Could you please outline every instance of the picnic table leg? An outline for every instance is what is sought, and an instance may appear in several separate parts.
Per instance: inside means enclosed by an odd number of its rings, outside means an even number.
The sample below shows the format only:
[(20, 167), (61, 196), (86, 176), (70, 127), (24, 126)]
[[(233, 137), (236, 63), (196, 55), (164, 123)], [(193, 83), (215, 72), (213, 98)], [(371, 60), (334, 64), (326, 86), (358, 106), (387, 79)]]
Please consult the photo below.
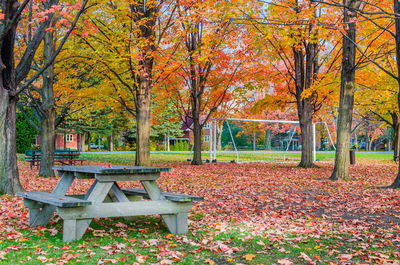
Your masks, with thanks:
[[(68, 242), (81, 239), (86, 230), (89, 226), (92, 220), (93, 219), (79, 219), (77, 220), (64, 220), (63, 241)], [(98, 203), (102, 203), (109, 192), (114, 183), (112, 182), (99, 182), (96, 180), (88, 192), (88, 196), (84, 199), (91, 201), (93, 204)]]
[[(46, 226), (49, 221), (55, 212), (56, 206), (46, 204), (44, 205), (30, 203), (26, 204), (30, 211), (29, 218), (29, 222), (30, 226)], [(66, 194), (74, 179), (73, 174), (68, 172), (64, 172), (52, 193), (55, 195), (62, 196)]]
[[(109, 193), (109, 195), (112, 201), (115, 202), (129, 202), (130, 200), (128, 198), (118, 185), (117, 183), (114, 183)], [(124, 219), (130, 221), (134, 220), (134, 217), (124, 217)]]
[[(184, 234), (188, 232), (188, 214), (186, 213), (178, 213), (176, 214), (167, 214), (161, 215), (163, 220), (167, 227), (170, 232), (174, 234)], [(142, 184), (149, 196), (151, 200), (166, 200), (158, 186), (155, 181), (141, 181)]]

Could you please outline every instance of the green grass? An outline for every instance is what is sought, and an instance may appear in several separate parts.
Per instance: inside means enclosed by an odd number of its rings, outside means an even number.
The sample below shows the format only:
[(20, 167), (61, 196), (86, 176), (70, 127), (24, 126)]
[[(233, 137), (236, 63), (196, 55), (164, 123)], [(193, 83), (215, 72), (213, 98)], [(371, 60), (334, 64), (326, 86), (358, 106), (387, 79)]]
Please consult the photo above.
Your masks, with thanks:
[[(311, 237), (306, 235), (292, 234), (273, 236), (262, 232), (255, 235), (247, 228), (232, 224), (229, 230), (223, 232), (205, 227), (193, 230), (185, 236), (169, 234), (159, 218), (149, 217), (142, 217), (129, 221), (122, 219), (97, 219), (92, 222), (90, 231), (85, 234), (82, 240), (70, 243), (63, 243), (61, 233), (52, 236), (46, 228), (36, 228), (32, 230), (17, 230), (18, 239), (12, 236), (0, 242), (0, 249), (6, 250), (5, 260), (0, 259), (0, 264), (27, 264), (54, 263), (68, 260), (68, 264), (97, 264), (102, 261), (109, 264), (105, 259), (111, 259), (118, 264), (131, 264), (136, 261), (138, 255), (147, 256), (145, 264), (160, 262), (156, 256), (164, 252), (164, 258), (172, 260), (174, 254), (177, 258), (177, 264), (228, 264), (274, 264), (280, 259), (288, 258), (296, 264), (306, 264), (305, 260), (298, 257), (304, 254), (319, 264), (327, 264), (332, 261), (338, 261), (337, 253), (349, 253), (359, 251), (360, 255), (352, 257), (351, 262), (363, 263), (363, 253), (368, 257), (368, 253), (379, 251), (392, 259), (397, 247), (389, 245), (383, 245), (381, 239), (371, 239), (365, 236), (369, 243), (369, 249), (363, 248), (363, 242), (355, 241), (352, 234), (323, 234), (318, 237)], [(62, 220), (50, 226), (54, 229), (62, 231)]]
[[(286, 154), (285, 160), (283, 152), (269, 153), (239, 153), (239, 162), (277, 161), (300, 161), (301, 155), (299, 152)], [(80, 156), (83, 158), (92, 161), (96, 161), (104, 163), (115, 164), (123, 164), (132, 165), (135, 161), (135, 154), (133, 153), (121, 153), (99, 154), (84, 154)], [(151, 159), (153, 163), (161, 163), (184, 162), (189, 158), (189, 153), (177, 153), (172, 152), (168, 153), (151, 153)], [(356, 152), (356, 161), (368, 161), (389, 163), (392, 161), (393, 155), (389, 153), (372, 153)], [(217, 161), (228, 161), (237, 160), (236, 153), (217, 153)], [(334, 161), (335, 152), (323, 153), (317, 153), (317, 161)], [(203, 152), (202, 155), (203, 160), (209, 159), (209, 152)]]

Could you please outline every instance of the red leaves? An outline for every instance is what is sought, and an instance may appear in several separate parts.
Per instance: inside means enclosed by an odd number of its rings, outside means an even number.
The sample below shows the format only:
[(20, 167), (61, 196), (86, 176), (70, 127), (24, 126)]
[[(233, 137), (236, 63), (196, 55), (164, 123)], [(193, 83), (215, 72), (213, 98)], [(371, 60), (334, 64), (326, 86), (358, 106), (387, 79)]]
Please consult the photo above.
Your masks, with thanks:
[[(164, 191), (204, 196), (206, 201), (195, 203), (193, 210), (189, 214), (189, 233), (200, 235), (196, 238), (169, 234), (162, 236), (154, 233), (152, 228), (145, 226), (140, 229), (118, 222), (104, 230), (88, 230), (94, 236), (111, 238), (109, 245), (92, 244), (89, 249), (97, 248), (106, 255), (126, 254), (127, 262), (148, 263), (170, 264), (185, 260), (185, 255), (201, 255), (204, 250), (239, 261), (256, 262), (263, 254), (256, 251), (246, 250), (246, 245), (253, 244), (268, 251), (272, 248), (280, 255), (275, 262), (279, 264), (316, 263), (327, 263), (326, 256), (333, 262), (340, 263), (356, 262), (371, 263), (383, 263), (400, 257), (399, 251), (384, 251), (400, 245), (399, 230), (400, 190), (381, 190), (374, 186), (389, 184), (397, 169), (395, 165), (383, 165), (361, 164), (351, 168), (352, 181), (327, 181), (333, 165), (321, 164), (321, 168), (307, 170), (296, 168), (294, 164), (230, 164), (220, 163), (194, 167), (186, 164), (172, 165), (172, 171), (162, 175), (158, 182)], [(2, 196), (0, 200), (0, 240), (24, 241), (30, 235), (45, 236), (49, 233), (53, 235), (57, 234), (57, 229), (48, 227), (28, 228), (26, 215), (27, 211), (20, 198), (12, 196)], [(59, 178), (38, 178), (25, 166), (21, 166), (21, 181), (26, 190), (52, 190)], [(75, 262), (71, 247), (66, 245), (62, 249), (65, 253), (56, 260), (50, 261), (43, 250), (38, 251), (40, 256), (31, 260), (35, 262)], [(69, 192), (79, 194), (87, 190), (93, 181), (87, 180), (78, 180)], [(290, 251), (292, 247), (311, 241), (316, 243), (309, 248), (314, 252), (309, 253), (307, 249), (302, 249), (293, 256)], [(10, 246), (0, 252), (0, 261), (8, 252), (21, 250), (17, 247)], [(138, 230), (145, 238), (129, 238), (129, 230)], [(98, 260), (99, 264), (122, 262), (114, 257)], [(220, 236), (233, 231), (238, 233), (234, 241)], [(192, 246), (191, 252), (183, 253), (176, 249), (183, 245)], [(23, 229), (30, 229), (28, 235), (18, 232)], [(137, 183), (123, 183), (127, 188)], [(331, 245), (325, 241), (333, 241)], [(286, 259), (284, 255), (292, 255)], [(210, 258), (209, 263), (215, 262)]]

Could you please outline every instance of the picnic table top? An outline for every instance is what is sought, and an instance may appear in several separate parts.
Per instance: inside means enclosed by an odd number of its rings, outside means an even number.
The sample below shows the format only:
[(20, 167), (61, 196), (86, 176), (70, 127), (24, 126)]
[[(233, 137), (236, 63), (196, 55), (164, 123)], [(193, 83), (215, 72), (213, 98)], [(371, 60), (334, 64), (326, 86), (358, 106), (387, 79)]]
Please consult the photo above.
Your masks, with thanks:
[(86, 166), (61, 166), (53, 167), (54, 170), (67, 172), (71, 172), (91, 174), (105, 174), (109, 175), (116, 174), (130, 174), (151, 173), (157, 173), (170, 171), (170, 168), (152, 167), (130, 166), (120, 166), (112, 165), (108, 166), (100, 165), (88, 165), (90, 166), (84, 165)]

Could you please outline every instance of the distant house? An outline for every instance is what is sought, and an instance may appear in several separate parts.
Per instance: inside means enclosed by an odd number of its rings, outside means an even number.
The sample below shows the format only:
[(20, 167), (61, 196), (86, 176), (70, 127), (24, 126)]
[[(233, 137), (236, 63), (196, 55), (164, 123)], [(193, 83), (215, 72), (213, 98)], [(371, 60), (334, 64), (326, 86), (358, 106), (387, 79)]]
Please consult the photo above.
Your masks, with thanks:
[[(177, 141), (187, 141), (191, 144), (193, 144), (194, 140), (193, 127), (193, 119), (186, 117), (186, 122), (183, 122), (182, 125), (181, 129), (183, 133), (183, 137), (170, 138), (170, 143), (173, 147)], [(202, 138), (203, 143), (208, 143), (210, 140), (210, 123), (208, 123), (203, 126), (202, 134), (203, 140)], [(202, 117), (203, 119), (206, 117)]]
[[(85, 134), (83, 133), (79, 133), (72, 131), (66, 133), (60, 134), (62, 133), (56, 133), (56, 138), (55, 149), (61, 150), (63, 149), (67, 149), (84, 151), (85, 141)], [(35, 144), (41, 146), (41, 135), (39, 134), (36, 139), (36, 140)]]

